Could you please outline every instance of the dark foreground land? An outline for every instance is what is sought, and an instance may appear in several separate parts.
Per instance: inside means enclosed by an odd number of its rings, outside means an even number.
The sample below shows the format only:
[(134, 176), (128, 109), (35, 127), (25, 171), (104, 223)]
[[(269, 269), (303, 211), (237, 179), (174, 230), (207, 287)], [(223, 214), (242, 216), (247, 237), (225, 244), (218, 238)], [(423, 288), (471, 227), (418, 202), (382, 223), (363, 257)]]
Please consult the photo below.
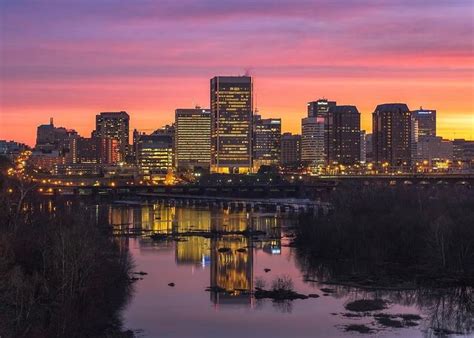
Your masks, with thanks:
[(131, 291), (130, 276), (131, 262), (126, 250), (122, 250), (112, 241), (110, 236), (94, 226), (94, 222), (80, 210), (76, 210), (63, 206), (51, 206), (51, 210), (43, 210), (36, 207), (34, 197), (12, 194), (5, 190), (4, 179), (0, 182), (0, 337), (124, 337), (129, 334), (121, 331), (120, 311), (126, 303)]

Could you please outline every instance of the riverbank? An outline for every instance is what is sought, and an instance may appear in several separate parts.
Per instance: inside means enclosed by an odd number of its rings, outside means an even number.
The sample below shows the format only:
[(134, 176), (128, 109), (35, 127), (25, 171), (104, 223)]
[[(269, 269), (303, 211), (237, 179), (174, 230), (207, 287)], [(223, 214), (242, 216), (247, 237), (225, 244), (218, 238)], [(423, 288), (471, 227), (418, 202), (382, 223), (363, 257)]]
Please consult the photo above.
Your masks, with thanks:
[(1, 210), (0, 229), (0, 336), (5, 337), (25, 336), (30, 337), (133, 337), (133, 332), (122, 330), (120, 312), (127, 303), (133, 289), (129, 278), (133, 266), (127, 250), (122, 250), (109, 234), (95, 226), (94, 218), (78, 209), (69, 208), (67, 204), (52, 205), (48, 208), (43, 208), (41, 203), (25, 195), (21, 196), (5, 192), (3, 180), (0, 180), (0, 206)]
[(424, 189), (388, 189), (383, 187), (371, 188), (347, 190), (342, 193), (335, 193), (333, 198), (334, 212), (325, 217), (316, 218), (306, 215), (300, 217), (299, 226), (295, 228), (295, 237), (292, 243), (310, 272), (306, 279), (314, 279), (327, 284), (345, 284), (359, 287), (412, 288), (421, 283), (426, 285), (444, 287), (463, 285), (474, 286), (474, 248), (472, 244), (474, 237), (474, 191), (466, 188)]

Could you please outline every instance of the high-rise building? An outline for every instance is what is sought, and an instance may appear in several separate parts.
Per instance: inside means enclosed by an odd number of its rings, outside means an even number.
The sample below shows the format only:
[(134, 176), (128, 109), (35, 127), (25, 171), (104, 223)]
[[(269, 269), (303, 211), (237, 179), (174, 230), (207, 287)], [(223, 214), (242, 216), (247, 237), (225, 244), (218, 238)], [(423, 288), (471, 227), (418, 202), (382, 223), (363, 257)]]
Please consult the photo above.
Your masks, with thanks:
[(347, 105), (333, 105), (329, 107), (326, 119), (325, 128), (327, 131), (328, 136), (327, 147), (327, 163), (332, 164), (339, 164), (352, 165), (360, 162), (360, 114), (355, 106)]
[(411, 112), (413, 119), (417, 122), (418, 132), (418, 136), (436, 136), (436, 110), (431, 110), (423, 109), (421, 106), (419, 110), (415, 110)]
[(172, 170), (174, 165), (173, 160), (173, 139), (171, 135), (164, 133), (163, 134), (141, 135), (140, 136), (137, 141), (137, 162), (141, 175), (146, 179), (153, 179), (154, 175), (161, 176), (165, 175)]
[(325, 117), (329, 111), (330, 108), (336, 106), (336, 102), (334, 101), (329, 101), (326, 99), (318, 99), (320, 100), (309, 102), (308, 105), (308, 117)]
[(325, 99), (321, 99), (307, 103), (307, 111), (308, 117), (302, 120), (302, 161), (306, 162), (313, 166), (323, 165), (327, 163), (328, 159), (329, 126), (329, 114), (330, 108), (336, 106), (336, 102)]
[(325, 137), (325, 117), (307, 117), (302, 119), (301, 149), (301, 161), (306, 163), (313, 167), (320, 165), (325, 165), (327, 157)]
[(366, 161), (367, 163), (371, 163), (374, 161), (373, 148), (373, 134), (366, 134), (365, 138), (366, 142), (365, 149), (366, 147)]
[(260, 115), (254, 115), (254, 138), (252, 143), (253, 145), (253, 162), (254, 170), (258, 170), (261, 165), (272, 165), (279, 164), (280, 160), (281, 140), (281, 118), (274, 118), (262, 119)]
[(108, 138), (117, 140), (118, 148), (118, 161), (124, 161), (128, 153), (129, 149), (129, 116), (127, 112), (123, 111), (119, 112), (102, 112), (96, 116), (96, 129), (94, 135), (99, 138), (102, 139)]
[(301, 163), (301, 135), (296, 135), (289, 133), (284, 133), (281, 138), (281, 165), (295, 165)]
[(212, 141), (211, 145), (212, 155), (211, 171), (215, 172), (226, 173), (245, 173), (251, 171), (252, 165), (252, 143), (253, 89), (252, 78), (248, 76), (218, 76), (210, 79), (210, 97), (212, 120)]
[(366, 163), (367, 161), (367, 135), (365, 130), (361, 130), (360, 133), (360, 163)]
[(335, 101), (329, 101), (325, 99), (322, 99), (308, 103), (308, 117), (302, 120), (302, 161), (309, 162), (310, 166), (322, 166), (328, 164), (354, 164), (360, 162), (360, 114), (355, 106), (343, 105), (345, 106), (338, 106)]
[(192, 170), (196, 168), (210, 168), (211, 156), (211, 113), (209, 109), (202, 109), (197, 107), (193, 109), (176, 109), (175, 114), (175, 147), (176, 165), (179, 170)]
[(99, 139), (94, 137), (86, 138), (78, 136), (71, 139), (70, 142), (70, 151), (68, 159), (68, 164), (85, 163), (100, 163), (99, 152)]
[(119, 143), (118, 139), (110, 137), (96, 137), (95, 140), (97, 145), (98, 159), (99, 164), (115, 164), (123, 160), (121, 153), (120, 143)]
[(406, 165), (410, 165), (411, 159), (411, 130), (412, 124), (411, 113), (406, 104), (397, 103), (378, 105), (373, 113), (373, 145), (374, 159), (376, 163), (381, 164), (387, 163), (394, 166)]

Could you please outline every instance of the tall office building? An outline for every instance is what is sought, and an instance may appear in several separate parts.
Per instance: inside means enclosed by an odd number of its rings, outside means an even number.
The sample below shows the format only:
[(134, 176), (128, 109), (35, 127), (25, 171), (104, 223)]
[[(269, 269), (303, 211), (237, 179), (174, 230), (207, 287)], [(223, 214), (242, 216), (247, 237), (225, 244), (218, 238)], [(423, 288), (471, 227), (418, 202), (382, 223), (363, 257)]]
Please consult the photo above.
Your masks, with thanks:
[(280, 160), (281, 142), (281, 118), (274, 118), (262, 119), (260, 115), (254, 115), (254, 136), (252, 144), (253, 144), (253, 162), (254, 170), (258, 170), (261, 165), (274, 165), (279, 164)]
[(360, 114), (355, 106), (347, 105), (333, 105), (329, 107), (326, 119), (326, 129), (328, 134), (327, 149), (327, 163), (332, 164), (336, 163), (339, 164), (352, 165), (360, 162)]
[(329, 111), (330, 108), (336, 106), (336, 102), (334, 101), (329, 101), (326, 99), (318, 99), (320, 100), (309, 102), (308, 105), (308, 117), (325, 117)]
[(246, 173), (252, 170), (252, 143), (253, 89), (252, 78), (248, 76), (218, 76), (210, 79), (210, 97), (212, 120), (211, 143), (212, 157), (211, 169), (213, 172), (228, 173)]
[(373, 150), (375, 162), (379, 164), (386, 163), (394, 166), (409, 165), (411, 161), (411, 134), (412, 124), (411, 113), (406, 104), (397, 103), (378, 105), (373, 113)]
[(296, 135), (289, 133), (284, 133), (281, 138), (281, 165), (295, 165), (301, 163), (301, 135)]
[(193, 109), (177, 109), (175, 112), (175, 141), (176, 165), (179, 170), (192, 170), (196, 168), (210, 168), (211, 156), (211, 113), (209, 109), (202, 109), (197, 107)]
[(366, 158), (366, 162), (368, 163), (372, 163), (374, 161), (373, 146), (373, 134), (366, 134), (365, 139)]
[(302, 119), (301, 149), (301, 161), (306, 163), (313, 167), (326, 164), (327, 154), (326, 150), (325, 125), (325, 117), (307, 117)]
[(436, 110), (431, 110), (423, 109), (421, 106), (419, 110), (415, 110), (411, 112), (413, 119), (417, 122), (418, 132), (418, 136), (422, 137), (423, 136), (436, 136)]
[(321, 99), (307, 103), (307, 111), (308, 117), (302, 120), (302, 161), (310, 163), (311, 166), (323, 165), (327, 163), (328, 159), (329, 128), (328, 128), (330, 108), (336, 106), (336, 102), (325, 99)]
[[(94, 135), (99, 138), (102, 139), (108, 138), (117, 140), (118, 148), (118, 161), (124, 161), (128, 153), (129, 149), (129, 115), (124, 111), (119, 112), (102, 112), (96, 116), (96, 129)], [(110, 142), (108, 141), (101, 141), (104, 142)]]
[(367, 135), (365, 130), (361, 130), (360, 133), (360, 163), (366, 163), (367, 161)]
[(360, 114), (355, 106), (343, 105), (345, 106), (338, 106), (335, 101), (329, 101), (325, 99), (321, 99), (308, 103), (308, 117), (302, 120), (302, 161), (309, 162), (311, 166), (322, 166), (328, 164), (345, 164), (350, 165), (360, 162)]

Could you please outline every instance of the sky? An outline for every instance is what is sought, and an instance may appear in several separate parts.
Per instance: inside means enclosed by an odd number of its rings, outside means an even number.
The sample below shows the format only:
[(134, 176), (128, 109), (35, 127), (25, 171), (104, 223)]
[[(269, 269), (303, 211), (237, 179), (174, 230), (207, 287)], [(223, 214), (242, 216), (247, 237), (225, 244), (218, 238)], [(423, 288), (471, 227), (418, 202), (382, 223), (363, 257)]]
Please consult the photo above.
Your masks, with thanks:
[(90, 136), (98, 112), (126, 110), (131, 116), (131, 127), (148, 132), (173, 121), (175, 108), (209, 107), (209, 79), (216, 75), (242, 75), (248, 73), (254, 77), (255, 105), (263, 117), (281, 117), (283, 130), (300, 133), (307, 102), (323, 97), (345, 104), (356, 105), (361, 113), (362, 128), (371, 131), (371, 114), (378, 103), (405, 102), (412, 109), (422, 108), (438, 110), (438, 134), (444, 137), (474, 139), (474, 3), (470, 0), (144, 0), (0, 0), (0, 139), (12, 139), (34, 145), (36, 127), (54, 117), (55, 125), (76, 129), (82, 136)]

